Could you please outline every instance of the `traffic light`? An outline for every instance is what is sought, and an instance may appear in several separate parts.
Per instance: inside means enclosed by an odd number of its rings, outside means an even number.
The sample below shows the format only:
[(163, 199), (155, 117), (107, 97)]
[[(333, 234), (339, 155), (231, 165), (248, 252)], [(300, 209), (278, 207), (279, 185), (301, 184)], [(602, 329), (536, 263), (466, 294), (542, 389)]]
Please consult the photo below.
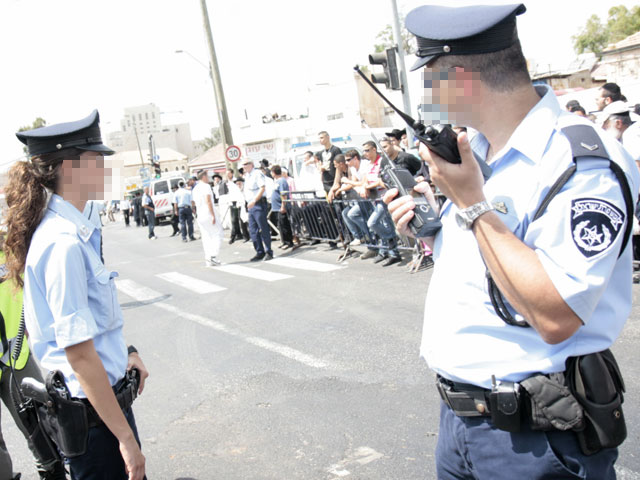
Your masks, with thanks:
[(391, 48), (387, 48), (385, 52), (381, 52), (370, 54), (368, 58), (371, 65), (382, 65), (384, 69), (384, 73), (372, 73), (371, 77), (372, 83), (384, 83), (386, 87), (395, 90), (402, 90), (402, 86), (400, 82), (397, 64), (396, 53), (395, 47)]
[(153, 162), (153, 165), (156, 179), (161, 178), (161, 168), (159, 163), (157, 162)]

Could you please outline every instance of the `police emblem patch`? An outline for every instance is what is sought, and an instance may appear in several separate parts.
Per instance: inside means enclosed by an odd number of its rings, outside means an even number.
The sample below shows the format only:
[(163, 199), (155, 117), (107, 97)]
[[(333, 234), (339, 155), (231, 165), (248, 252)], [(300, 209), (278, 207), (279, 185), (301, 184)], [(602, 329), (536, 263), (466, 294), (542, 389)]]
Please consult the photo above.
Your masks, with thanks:
[(625, 221), (625, 215), (619, 208), (607, 201), (595, 198), (580, 198), (572, 201), (571, 229), (574, 242), (582, 254), (588, 258), (595, 256), (607, 250), (615, 241)]

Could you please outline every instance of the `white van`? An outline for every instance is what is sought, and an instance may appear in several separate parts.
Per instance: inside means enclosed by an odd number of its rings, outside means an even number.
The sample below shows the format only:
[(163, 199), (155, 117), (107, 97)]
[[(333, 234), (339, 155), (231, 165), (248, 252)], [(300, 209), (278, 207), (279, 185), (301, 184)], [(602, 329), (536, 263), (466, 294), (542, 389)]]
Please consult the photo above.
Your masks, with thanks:
[(172, 214), (172, 200), (173, 194), (171, 188), (178, 185), (180, 181), (187, 181), (181, 176), (172, 176), (172, 177), (156, 179), (151, 179), (149, 188), (149, 192), (152, 198), (155, 208), (155, 213), (156, 225), (160, 223), (163, 220), (169, 221)]

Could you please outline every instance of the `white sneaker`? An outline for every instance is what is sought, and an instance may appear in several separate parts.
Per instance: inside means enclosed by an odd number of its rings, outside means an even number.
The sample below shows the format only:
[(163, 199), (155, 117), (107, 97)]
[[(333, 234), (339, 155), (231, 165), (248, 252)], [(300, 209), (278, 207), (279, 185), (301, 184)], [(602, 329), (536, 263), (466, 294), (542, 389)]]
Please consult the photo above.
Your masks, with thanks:
[(362, 245), (361, 244), (361, 241), (358, 239), (354, 239), (349, 245), (353, 247)]

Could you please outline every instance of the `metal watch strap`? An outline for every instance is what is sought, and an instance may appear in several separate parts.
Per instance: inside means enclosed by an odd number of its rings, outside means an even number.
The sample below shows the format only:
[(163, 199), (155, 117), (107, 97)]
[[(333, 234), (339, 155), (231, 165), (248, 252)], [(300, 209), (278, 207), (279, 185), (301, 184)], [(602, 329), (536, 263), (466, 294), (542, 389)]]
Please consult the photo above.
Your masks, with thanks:
[(462, 211), (464, 214), (471, 222), (469, 227), (470, 229), (478, 218), (485, 213), (486, 213), (495, 209), (490, 203), (486, 201), (479, 202), (464, 209)]

